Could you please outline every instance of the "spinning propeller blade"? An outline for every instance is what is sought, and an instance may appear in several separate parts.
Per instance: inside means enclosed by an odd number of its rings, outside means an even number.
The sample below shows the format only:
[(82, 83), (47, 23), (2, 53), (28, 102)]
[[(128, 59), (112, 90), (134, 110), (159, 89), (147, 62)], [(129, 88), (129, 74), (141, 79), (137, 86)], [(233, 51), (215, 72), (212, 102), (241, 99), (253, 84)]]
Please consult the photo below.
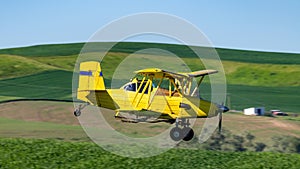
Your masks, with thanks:
[[(219, 111), (219, 119), (218, 130), (220, 134), (222, 130), (222, 115), (223, 111), (220, 107), (218, 111)], [(224, 104), (225, 103), (222, 103), (222, 108)]]
[(220, 134), (222, 130), (222, 116), (223, 112), (225, 112), (229, 111), (229, 108), (225, 106), (224, 107), (224, 102), (220, 105), (219, 106), (219, 111), (218, 109), (219, 113), (219, 123), (218, 128)]

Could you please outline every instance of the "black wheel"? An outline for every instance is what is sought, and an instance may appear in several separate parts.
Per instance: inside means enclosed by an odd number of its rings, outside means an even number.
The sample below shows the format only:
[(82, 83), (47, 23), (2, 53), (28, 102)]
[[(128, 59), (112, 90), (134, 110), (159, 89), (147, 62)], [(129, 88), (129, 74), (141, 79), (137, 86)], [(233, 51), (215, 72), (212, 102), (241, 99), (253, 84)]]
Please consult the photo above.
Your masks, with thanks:
[(79, 117), (81, 115), (81, 111), (79, 109), (75, 109), (74, 114), (74, 116)]
[(171, 139), (175, 141), (178, 141), (182, 139), (182, 129), (178, 128), (179, 127), (175, 127), (171, 129), (170, 134)]
[(190, 141), (194, 136), (194, 132), (191, 128), (187, 127), (186, 127), (182, 129), (183, 136), (183, 140), (186, 141)]

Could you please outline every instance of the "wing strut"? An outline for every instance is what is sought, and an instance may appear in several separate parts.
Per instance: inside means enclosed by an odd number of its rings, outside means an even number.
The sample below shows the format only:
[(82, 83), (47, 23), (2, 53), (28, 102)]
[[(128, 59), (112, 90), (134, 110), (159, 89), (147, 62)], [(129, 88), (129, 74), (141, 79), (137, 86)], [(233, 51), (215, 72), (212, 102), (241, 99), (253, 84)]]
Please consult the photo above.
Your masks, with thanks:
[(194, 96), (199, 87), (205, 76), (201, 76), (201, 79), (199, 80), (197, 85), (193, 91), (191, 95), (192, 96)]

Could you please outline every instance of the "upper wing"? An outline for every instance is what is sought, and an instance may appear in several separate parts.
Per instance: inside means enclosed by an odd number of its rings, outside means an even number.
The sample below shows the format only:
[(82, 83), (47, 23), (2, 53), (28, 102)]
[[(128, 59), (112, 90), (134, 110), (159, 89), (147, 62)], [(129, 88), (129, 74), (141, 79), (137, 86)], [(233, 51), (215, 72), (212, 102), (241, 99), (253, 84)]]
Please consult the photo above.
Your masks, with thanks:
[(209, 70), (202, 70), (188, 73), (186, 74), (190, 77), (196, 77), (203, 76), (216, 73), (219, 72), (217, 70), (213, 70), (207, 69)]
[(134, 72), (143, 76), (147, 76), (150, 75), (154, 77), (155, 78), (161, 78), (166, 77), (164, 78), (173, 77), (187, 77), (189, 76), (185, 74), (177, 73), (165, 70), (157, 68), (147, 68), (149, 69), (144, 69), (136, 71)]
[(151, 75), (155, 77), (173, 77), (177, 78), (176, 77), (180, 78), (185, 77), (196, 77), (203, 76), (216, 73), (219, 71), (215, 70), (202, 70), (193, 72), (185, 73), (181, 73), (173, 72), (161, 69), (155, 68), (147, 68), (149, 69), (144, 69), (136, 71), (135, 73), (139, 74), (144, 76)]

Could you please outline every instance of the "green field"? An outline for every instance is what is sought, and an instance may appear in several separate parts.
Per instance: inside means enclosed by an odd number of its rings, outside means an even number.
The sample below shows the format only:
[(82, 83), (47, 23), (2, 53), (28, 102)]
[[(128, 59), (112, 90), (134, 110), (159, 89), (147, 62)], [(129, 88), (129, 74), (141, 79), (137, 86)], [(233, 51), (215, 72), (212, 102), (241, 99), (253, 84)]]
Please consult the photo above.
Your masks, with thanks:
[[(250, 63), (275, 64), (300, 64), (299, 54), (280, 53), (270, 52), (249, 51), (243, 50), (235, 50), (229, 49), (217, 48), (217, 52), (218, 52), (221, 59), (224, 60), (242, 62)], [(85, 43), (75, 43), (73, 44), (61, 44), (45, 45), (41, 45), (18, 48), (4, 49), (0, 50), (0, 54), (4, 54), (24, 56), (29, 57), (35, 57), (64, 56), (77, 55), (81, 50)], [(111, 52), (132, 53), (142, 49), (149, 48), (158, 48), (167, 50), (174, 53), (180, 57), (192, 57), (196, 55), (191, 51), (189, 47), (180, 45), (167, 44), (151, 43), (137, 43), (121, 42), (114, 46), (110, 51)], [(103, 49), (111, 43), (99, 43), (95, 45), (96, 49), (92, 47), (94, 52), (103, 52)], [(200, 56), (206, 58), (209, 54), (205, 48), (198, 47), (203, 54), (207, 54), (207, 55)]]
[(53, 139), (69, 141), (86, 141), (90, 140), (88, 138), (80, 126), (74, 126), (54, 123), (46, 122), (34, 122), (30, 121), (18, 120), (7, 118), (0, 118), (0, 127), (1, 137), (8, 138), (38, 138)]
[[(242, 110), (244, 108), (256, 106), (265, 106), (266, 110), (273, 109), (280, 109), (287, 112), (299, 112), (298, 100), (300, 99), (299, 91), (300, 87), (300, 65), (300, 54), (277, 53), (267, 52), (248, 51), (225, 49), (217, 49), (216, 50), (222, 60), (226, 75), (230, 104), (232, 109)], [(17, 98), (51, 98), (71, 100), (72, 83), (72, 73), (77, 56), (84, 44), (79, 43), (76, 44), (44, 45), (20, 48), (6, 49), (0, 50), (0, 85), (2, 90), (0, 92), (0, 100), (5, 100)], [(179, 56), (193, 69), (196, 70), (204, 67), (199, 62), (191, 49), (186, 46), (164, 44), (142, 43), (119, 43), (113, 47), (103, 60), (102, 64), (106, 86), (110, 86), (110, 80), (115, 68), (125, 57), (134, 52), (147, 48), (158, 48), (170, 51)], [(103, 52), (103, 48), (110, 43), (95, 43), (95, 48), (91, 49), (93, 55), (97, 56), (97, 52)], [(202, 59), (208, 58), (210, 54), (208, 48), (195, 48), (200, 51)], [(205, 81), (203, 96), (209, 98), (209, 84)], [(155, 56), (155, 53), (146, 54)]]
[(289, 154), (273, 153), (269, 152), (261, 153), (246, 152), (242, 153), (213, 151), (174, 149), (170, 150), (167, 152), (154, 157), (146, 158), (126, 158), (111, 154), (105, 151), (93, 143), (66, 142), (50, 140), (13, 139), (0, 139), (0, 168), (192, 168), (242, 168), (247, 168), (251, 169), (256, 168), (284, 168), (297, 169), (300, 165), (300, 156), (297, 154)]
[(226, 152), (178, 149), (172, 149), (167, 152), (154, 157), (138, 159), (121, 157), (105, 151), (93, 143), (77, 143), (48, 140), (14, 139), (0, 139), (0, 168), (192, 168), (252, 168), (298, 168), (300, 164), (300, 156), (297, 154), (291, 154), (269, 153), (271, 152), (261, 153), (246, 152), (244, 153)]
[(71, 100), (72, 88), (72, 72), (69, 71), (59, 70), (48, 71), (41, 72), (39, 73), (16, 78), (4, 79), (0, 81), (1, 92), (1, 96), (6, 96), (18, 98), (38, 98), (61, 99), (67, 99)]
[[(0, 104), (0, 168), (192, 168), (300, 168), (299, 127), (299, 117), (288, 116), (283, 118), (261, 117), (247, 117), (234, 113), (224, 114), (224, 134), (212, 137), (206, 144), (198, 144), (196, 137), (191, 143), (181, 143), (176, 148), (154, 157), (137, 159), (121, 157), (107, 152), (91, 142), (72, 114), (74, 108), (71, 103), (47, 102), (13, 102)], [(266, 107), (267, 112), (270, 109), (279, 109), (286, 112), (300, 113), (299, 109), (300, 69), (300, 54), (249, 51), (217, 48), (218, 53), (222, 61), (226, 75), (228, 99), (231, 109), (238, 110), (250, 107)], [(84, 43), (75, 44), (43, 45), (0, 50), (0, 102), (17, 99), (48, 99), (72, 101), (72, 81), (74, 65)], [(127, 43), (116, 44), (102, 61), (102, 66), (106, 87), (110, 86), (112, 76), (115, 69), (128, 55), (146, 48), (157, 48), (169, 51), (178, 56), (193, 70), (204, 69), (203, 65), (189, 47), (180, 45), (145, 43)], [(103, 112), (116, 130), (131, 137), (147, 137), (166, 129), (167, 124), (134, 124), (122, 123), (114, 119), (110, 112)], [(98, 56), (111, 43), (94, 43), (92, 48), (87, 55)], [(202, 86), (202, 97), (210, 99), (210, 86), (209, 81), (205, 80)], [(211, 49), (198, 47), (193, 47), (200, 51), (202, 59), (209, 59)], [(160, 60), (155, 60), (160, 53), (139, 53), (153, 59), (159, 65)], [(199, 127), (203, 119), (198, 119)], [(118, 147), (122, 150), (122, 144)], [(277, 152), (288, 152), (289, 154)], [(172, 62), (176, 65), (176, 60)], [(251, 137), (256, 138), (251, 141)]]

